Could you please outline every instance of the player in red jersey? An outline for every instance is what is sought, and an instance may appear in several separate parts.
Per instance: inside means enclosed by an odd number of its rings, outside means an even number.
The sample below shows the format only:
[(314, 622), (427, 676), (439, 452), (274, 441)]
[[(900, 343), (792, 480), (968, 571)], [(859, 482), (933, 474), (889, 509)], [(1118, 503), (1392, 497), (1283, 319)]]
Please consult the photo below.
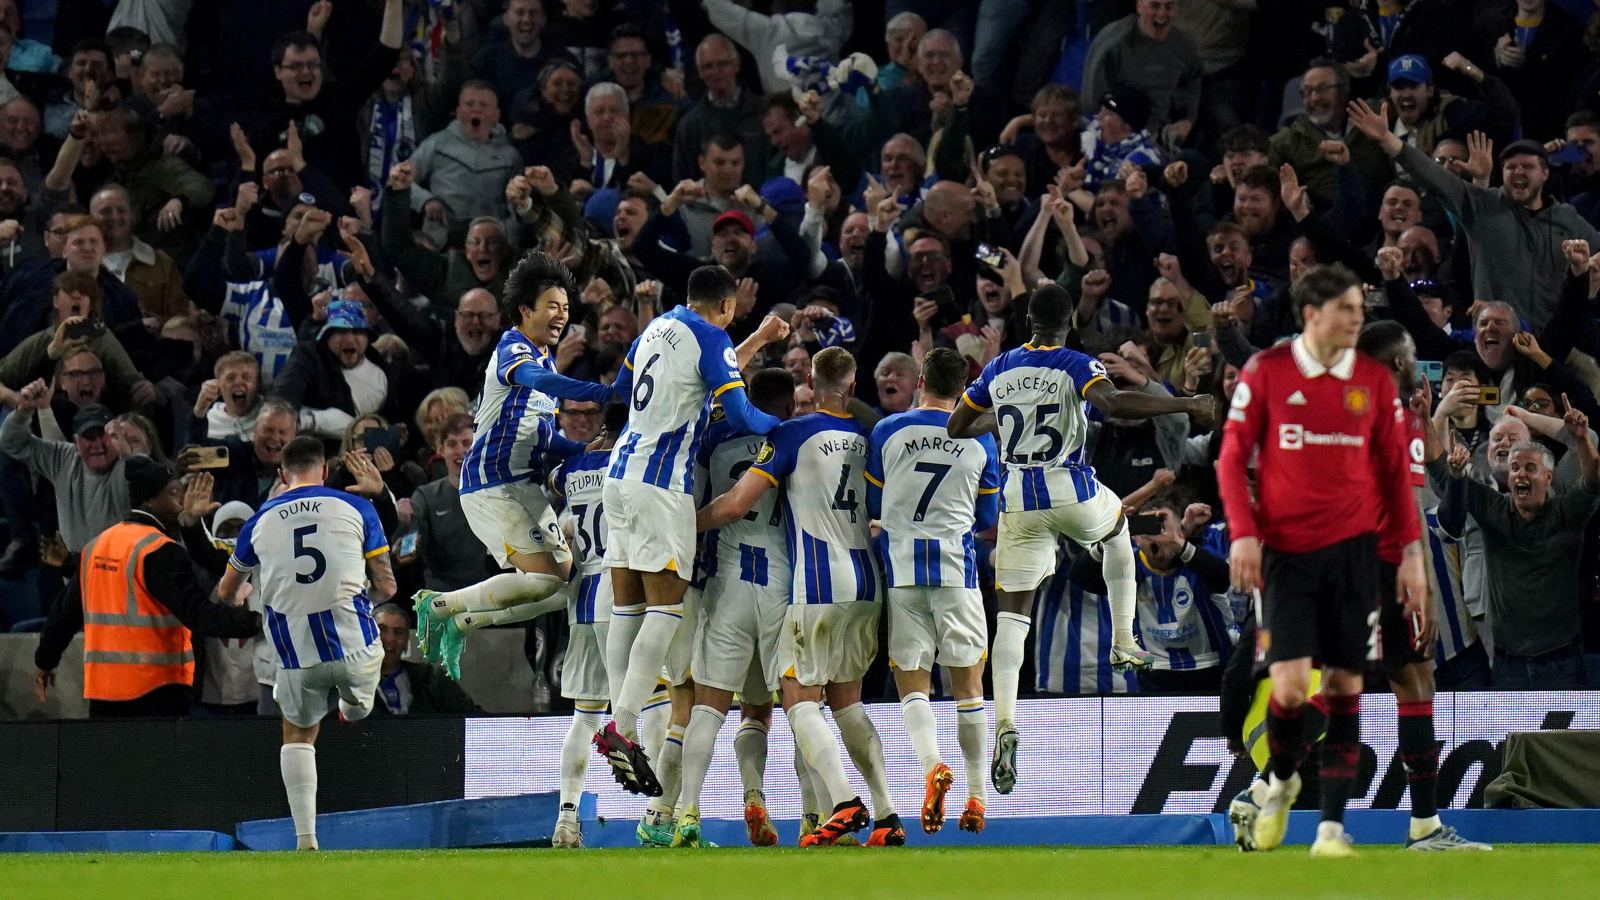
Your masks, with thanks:
[[(1461, 838), (1452, 826), (1444, 825), (1437, 814), (1438, 749), (1433, 722), (1435, 624), (1427, 627), (1407, 615), (1396, 594), (1396, 573), (1404, 551), (1387, 529), (1378, 547), (1381, 566), (1379, 616), (1381, 667), (1397, 700), (1399, 752), (1407, 773), (1412, 807), (1406, 848), (1413, 850), (1491, 850), (1491, 846)], [(1424, 429), (1431, 411), (1427, 382), (1417, 378), (1416, 347), (1403, 325), (1393, 320), (1369, 323), (1362, 329), (1356, 349), (1382, 364), (1393, 375), (1400, 398), (1408, 404), (1406, 457), (1412, 491), (1418, 510), (1437, 502), (1428, 491), (1423, 461)], [(1398, 269), (1400, 252), (1397, 248), (1381, 248), (1378, 264)], [(1442, 611), (1439, 599), (1429, 590), (1429, 609)], [(1426, 540), (1420, 546), (1427, 552)]]
[[(1267, 719), (1272, 774), (1253, 830), (1258, 849), (1270, 850), (1282, 843), (1290, 807), (1298, 795), (1302, 721), (1313, 657), (1322, 665), (1330, 715), (1321, 764), (1323, 820), (1312, 848), (1313, 856), (1352, 856), (1341, 822), (1359, 758), (1359, 697), (1377, 621), (1380, 531), (1402, 549), (1395, 591), (1422, 631), (1426, 626), (1426, 581), (1422, 563), (1419, 516), (1411, 495), (1406, 414), (1388, 369), (1354, 349), (1363, 321), (1363, 292), (1356, 276), (1342, 266), (1318, 266), (1291, 288), (1291, 299), (1302, 312), (1304, 332), (1289, 343), (1260, 352), (1246, 364), (1233, 397), (1217, 467), (1219, 488), (1233, 540), (1230, 555), (1231, 582), (1242, 592), (1265, 590), (1258, 645), (1267, 655), (1273, 687)], [(1254, 492), (1246, 467), (1256, 458)]]

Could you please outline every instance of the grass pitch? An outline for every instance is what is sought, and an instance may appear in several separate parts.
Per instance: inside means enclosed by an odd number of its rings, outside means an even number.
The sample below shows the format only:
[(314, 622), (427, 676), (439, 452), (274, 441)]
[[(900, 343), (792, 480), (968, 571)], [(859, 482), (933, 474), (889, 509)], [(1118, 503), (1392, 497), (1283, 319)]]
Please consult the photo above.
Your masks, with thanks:
[(846, 848), (819, 851), (737, 848), (701, 851), (590, 850), (575, 852), (512, 850), (386, 852), (141, 854), (37, 854), (0, 857), (0, 892), (15, 898), (182, 897), (360, 898), (546, 897), (747, 897), (957, 898), (1078, 896), (1127, 898), (1256, 897), (1468, 897), (1595, 896), (1600, 893), (1600, 847), (1520, 845), (1485, 853), (1419, 854), (1392, 847), (1365, 847), (1357, 860), (1308, 860), (1304, 847), (1286, 847), (1270, 854), (1240, 854), (1232, 848), (1148, 848), (1108, 849), (1002, 848), (873, 850)]

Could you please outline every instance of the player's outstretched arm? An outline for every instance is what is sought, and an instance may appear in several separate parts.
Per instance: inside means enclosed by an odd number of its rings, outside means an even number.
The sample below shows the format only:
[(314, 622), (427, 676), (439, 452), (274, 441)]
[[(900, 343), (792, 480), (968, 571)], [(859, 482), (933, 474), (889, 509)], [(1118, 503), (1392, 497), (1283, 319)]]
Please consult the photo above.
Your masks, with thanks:
[(367, 569), (370, 582), (371, 601), (374, 605), (383, 603), (392, 598), (397, 592), (397, 582), (395, 577), (390, 553), (386, 551), (367, 560)]
[(751, 468), (745, 472), (732, 488), (698, 511), (696, 518), (696, 530), (702, 532), (717, 529), (742, 517), (751, 510), (765, 492), (775, 484), (767, 474)]
[(756, 408), (750, 401), (743, 385), (737, 385), (727, 389), (717, 396), (729, 423), (744, 433), (751, 434), (767, 435), (780, 424), (780, 420)]
[(953, 438), (977, 438), (984, 434), (992, 434), (996, 431), (995, 417), (992, 411), (980, 410), (969, 401), (957, 404), (947, 423), (947, 433)]
[(736, 353), (740, 370), (744, 370), (761, 350), (769, 344), (786, 339), (789, 333), (789, 323), (777, 316), (767, 315), (757, 329), (737, 346)]
[(1185, 413), (1200, 427), (1209, 429), (1215, 422), (1214, 397), (1205, 394), (1179, 398), (1161, 396), (1135, 391), (1126, 391), (1115, 388), (1109, 381), (1099, 380), (1090, 383), (1085, 392), (1085, 399), (1110, 417), (1122, 419), (1146, 419), (1170, 413)]
[(554, 398), (597, 403), (603, 406), (615, 399), (615, 387), (575, 379), (550, 371), (530, 362), (525, 362), (514, 367), (509, 374), (510, 381), (519, 385), (529, 387)]

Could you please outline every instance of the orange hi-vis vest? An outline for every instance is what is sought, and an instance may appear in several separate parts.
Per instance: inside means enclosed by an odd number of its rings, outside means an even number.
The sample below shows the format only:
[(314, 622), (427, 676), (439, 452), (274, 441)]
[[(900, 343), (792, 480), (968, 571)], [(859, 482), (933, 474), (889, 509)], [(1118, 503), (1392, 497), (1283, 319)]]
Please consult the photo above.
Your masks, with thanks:
[(173, 542), (155, 527), (124, 521), (105, 530), (81, 551), (80, 585), (84, 614), (84, 697), (91, 700), (118, 701), (133, 700), (169, 683), (192, 684), (195, 667), (190, 632), (150, 593), (144, 579), (144, 559), (150, 552)]

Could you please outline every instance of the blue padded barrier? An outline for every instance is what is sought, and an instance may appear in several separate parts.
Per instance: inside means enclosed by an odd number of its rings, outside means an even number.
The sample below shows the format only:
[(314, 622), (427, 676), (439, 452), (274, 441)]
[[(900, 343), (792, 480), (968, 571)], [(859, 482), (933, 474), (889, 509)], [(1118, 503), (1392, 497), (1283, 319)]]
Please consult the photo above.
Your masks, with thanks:
[(0, 852), (16, 853), (75, 852), (191, 852), (235, 850), (234, 838), (221, 832), (194, 830), (190, 831), (88, 831), (66, 832), (18, 832), (0, 833)]

